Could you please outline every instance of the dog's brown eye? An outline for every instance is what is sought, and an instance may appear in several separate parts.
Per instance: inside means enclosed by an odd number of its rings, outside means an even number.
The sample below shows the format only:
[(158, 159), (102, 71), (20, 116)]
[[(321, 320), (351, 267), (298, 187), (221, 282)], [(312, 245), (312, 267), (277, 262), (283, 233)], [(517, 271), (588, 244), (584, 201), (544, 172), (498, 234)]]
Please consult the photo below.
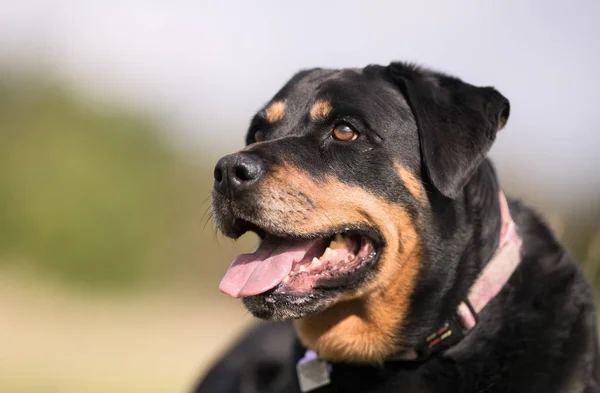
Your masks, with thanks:
[(338, 140), (343, 141), (352, 141), (358, 138), (358, 133), (352, 128), (346, 124), (339, 124), (334, 127), (332, 133), (333, 137)]
[(262, 131), (258, 131), (254, 134), (254, 138), (255, 142), (261, 142), (265, 140), (264, 133)]

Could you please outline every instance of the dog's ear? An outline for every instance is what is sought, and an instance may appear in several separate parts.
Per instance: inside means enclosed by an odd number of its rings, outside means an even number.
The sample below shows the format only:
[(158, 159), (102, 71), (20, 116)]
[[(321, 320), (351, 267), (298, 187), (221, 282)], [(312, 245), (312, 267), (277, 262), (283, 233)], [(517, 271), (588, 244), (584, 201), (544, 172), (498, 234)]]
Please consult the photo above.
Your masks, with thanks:
[(416, 119), (420, 139), (422, 159), (430, 179), (435, 187), (447, 197), (455, 199), (483, 160), (495, 139), (497, 131), (504, 127), (509, 115), (509, 101), (492, 87), (476, 87), (449, 76), (402, 63), (392, 63), (388, 68), (393, 80), (397, 83), (408, 102)]

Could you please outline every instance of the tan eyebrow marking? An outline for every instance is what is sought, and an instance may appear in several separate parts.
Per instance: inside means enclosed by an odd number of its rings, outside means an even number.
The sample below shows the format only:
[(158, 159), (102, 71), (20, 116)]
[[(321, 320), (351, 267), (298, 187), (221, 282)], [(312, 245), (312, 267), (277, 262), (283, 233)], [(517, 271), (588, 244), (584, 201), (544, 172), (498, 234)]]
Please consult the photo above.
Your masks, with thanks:
[(269, 123), (273, 123), (279, 121), (284, 117), (286, 105), (284, 101), (277, 101), (272, 104), (266, 109), (264, 114), (265, 118)]
[(332, 110), (333, 109), (330, 102), (325, 100), (318, 100), (312, 107), (310, 112), (310, 116), (313, 121), (325, 119)]

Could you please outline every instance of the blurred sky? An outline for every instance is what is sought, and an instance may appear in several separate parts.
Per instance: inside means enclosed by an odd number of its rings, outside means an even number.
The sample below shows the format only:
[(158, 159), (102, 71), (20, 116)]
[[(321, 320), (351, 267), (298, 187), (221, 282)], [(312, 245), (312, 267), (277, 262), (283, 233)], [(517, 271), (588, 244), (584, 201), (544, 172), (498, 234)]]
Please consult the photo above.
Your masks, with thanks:
[(388, 64), (391, 60), (409, 60), (446, 71), (474, 84), (493, 85), (512, 101), (511, 116), (507, 127), (501, 133), (492, 154), (501, 170), (517, 182), (541, 184), (552, 201), (600, 190), (600, 117), (597, 110), (600, 100), (600, 29), (598, 21), (600, 1), (340, 1), (209, 1), (93, 0), (0, 0), (0, 61), (44, 67), (92, 93), (142, 106), (167, 119), (176, 133), (217, 155), (240, 147), (249, 118), (298, 69), (317, 66), (328, 67), (363, 66), (370, 63)]

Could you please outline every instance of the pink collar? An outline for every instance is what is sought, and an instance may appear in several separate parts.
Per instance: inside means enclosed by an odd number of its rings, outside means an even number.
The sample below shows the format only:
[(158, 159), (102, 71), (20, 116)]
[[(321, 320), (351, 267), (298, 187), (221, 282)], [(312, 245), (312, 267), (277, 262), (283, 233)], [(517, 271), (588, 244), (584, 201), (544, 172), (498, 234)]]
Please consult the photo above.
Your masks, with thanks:
[(462, 326), (467, 330), (472, 329), (476, 324), (476, 315), (497, 295), (507, 282), (520, 263), (520, 252), (522, 240), (517, 232), (517, 227), (511, 216), (506, 198), (502, 191), (499, 195), (502, 224), (499, 243), (498, 247), (492, 258), (485, 267), (476, 281), (469, 291), (467, 298), (471, 307), (468, 306), (466, 302), (461, 302), (458, 307), (457, 312), (459, 318)]

